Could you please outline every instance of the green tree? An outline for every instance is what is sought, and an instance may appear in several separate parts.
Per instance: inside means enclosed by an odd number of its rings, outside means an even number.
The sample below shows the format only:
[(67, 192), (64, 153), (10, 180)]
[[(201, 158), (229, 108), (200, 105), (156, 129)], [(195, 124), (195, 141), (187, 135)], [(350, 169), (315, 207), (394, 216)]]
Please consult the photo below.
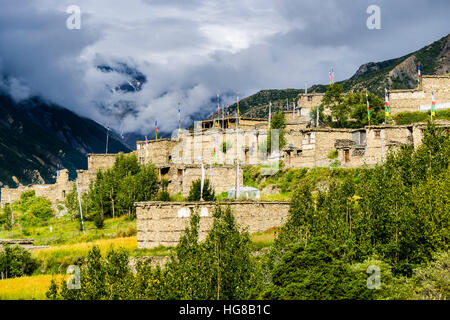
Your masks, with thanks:
[[(365, 126), (369, 124), (367, 108), (366, 95), (365, 93), (349, 93), (345, 95), (343, 103), (348, 107), (349, 112), (348, 117), (354, 121), (348, 121), (346, 125), (350, 127), (356, 128), (360, 128)], [(370, 113), (371, 117), (370, 124), (372, 125), (381, 124), (384, 120), (384, 101), (377, 96), (373, 94), (369, 94), (368, 96), (370, 108)]]
[(200, 201), (201, 197), (206, 201), (214, 201), (215, 197), (215, 194), (210, 183), (209, 179), (205, 179), (204, 182), (203, 191), (203, 195), (201, 195), (201, 179), (197, 179), (192, 183), (187, 200), (190, 201)]
[[(286, 144), (285, 132), (284, 131), (286, 127), (286, 121), (284, 113), (280, 111), (281, 112), (275, 112), (272, 117), (270, 125), (270, 127), (267, 139), (267, 149), (268, 153), (272, 153), (272, 132), (273, 132), (274, 138), (279, 140), (278, 141), (278, 148), (281, 150)], [(271, 130), (276, 130), (274, 132)]]
[(168, 184), (169, 184), (168, 180), (164, 179), (162, 180), (161, 181), (161, 190), (158, 196), (158, 201), (170, 201), (170, 195), (168, 191)]
[(38, 262), (33, 258), (28, 250), (17, 245), (16, 246), (4, 245), (0, 250), (0, 275), (1, 279), (19, 277), (30, 275), (38, 268)]
[(414, 271), (414, 280), (416, 283), (417, 292), (415, 297), (419, 299), (436, 300), (446, 300), (450, 299), (450, 251), (434, 253), (434, 260), (429, 265), (419, 268)]
[(263, 298), (276, 299), (319, 300), (354, 299), (371, 299), (373, 296), (373, 291), (366, 288), (366, 278), (360, 277), (355, 277), (355, 273), (351, 269), (349, 264), (343, 257), (341, 248), (337, 247), (333, 242), (322, 237), (315, 237), (309, 239), (307, 244), (297, 244), (284, 254), (280, 263), (276, 265), (273, 271), (272, 278), (273, 283), (262, 295)]
[(326, 92), (323, 97), (322, 104), (326, 110), (327, 109), (331, 111), (331, 115), (325, 118), (328, 124), (333, 124), (333, 126), (342, 128), (346, 126), (348, 121), (349, 115), (349, 110), (344, 102), (343, 89), (342, 84), (335, 83), (328, 86)]
[(240, 232), (229, 207), (225, 210), (219, 207), (215, 208), (213, 225), (204, 242), (198, 242), (200, 216), (196, 213), (192, 215), (190, 223), (175, 250), (176, 254), (168, 264), (166, 284), (170, 287), (168, 298), (175, 299), (245, 299), (251, 284), (252, 267), (250, 260), (250, 242), (248, 233)]

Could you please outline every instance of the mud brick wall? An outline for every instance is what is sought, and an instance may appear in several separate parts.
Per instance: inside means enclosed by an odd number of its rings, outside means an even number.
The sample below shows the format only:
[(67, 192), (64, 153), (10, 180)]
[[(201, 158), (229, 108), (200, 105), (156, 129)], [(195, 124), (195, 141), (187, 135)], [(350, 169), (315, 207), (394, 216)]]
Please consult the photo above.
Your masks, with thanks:
[[(199, 236), (200, 240), (204, 240), (213, 223), (213, 214), (216, 204), (213, 202), (140, 202), (135, 204), (137, 208), (137, 234), (138, 248), (152, 248), (160, 245), (169, 246), (175, 246), (178, 242), (187, 225), (189, 224), (190, 217), (193, 212), (198, 212), (200, 216)], [(237, 202), (222, 202), (216, 203), (224, 209), (229, 205), (238, 225), (242, 228), (246, 228), (249, 233), (262, 232), (270, 228), (282, 225), (287, 219), (289, 207), (289, 202), (235, 201)]]

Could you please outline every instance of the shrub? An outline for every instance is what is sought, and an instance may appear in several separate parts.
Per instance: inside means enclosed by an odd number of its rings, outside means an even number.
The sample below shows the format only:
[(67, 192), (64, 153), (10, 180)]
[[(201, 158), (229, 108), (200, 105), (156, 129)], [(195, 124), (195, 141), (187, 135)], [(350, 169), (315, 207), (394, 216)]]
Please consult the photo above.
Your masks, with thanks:
[(350, 269), (350, 265), (342, 258), (340, 249), (335, 246), (333, 242), (321, 237), (319, 238), (310, 238), (307, 244), (298, 244), (284, 254), (280, 263), (275, 266), (272, 277), (273, 283), (270, 289), (263, 294), (263, 298), (276, 299), (324, 300), (347, 299), (370, 299), (373, 295), (373, 291), (366, 288), (366, 282), (364, 277), (355, 277), (355, 273)]
[(201, 198), (206, 201), (213, 201), (215, 198), (214, 190), (211, 187), (209, 179), (205, 179), (204, 184), (203, 191), (203, 195), (201, 195), (201, 180), (199, 179), (194, 181), (193, 181), (192, 185), (190, 189), (189, 195), (187, 199), (189, 201), (200, 201)]
[(5, 245), (0, 251), (0, 274), (2, 279), (7, 278), (19, 277), (23, 276), (30, 275), (38, 268), (38, 264), (36, 260), (32, 257), (30, 252), (24, 248), (19, 246), (15, 246)]
[(338, 152), (335, 148), (334, 150), (332, 150), (328, 153), (327, 157), (329, 158), (327, 159), (336, 159), (338, 156)]
[(97, 213), (94, 217), (94, 225), (95, 225), (97, 229), (102, 229), (104, 226), (104, 217), (99, 213)]
[(442, 300), (446, 300), (450, 299), (450, 250), (445, 252), (437, 253), (434, 256), (434, 260), (430, 265), (414, 270), (414, 279), (417, 284), (418, 289), (417, 292), (417, 296), (419, 299)]
[(232, 148), (232, 145), (226, 142), (223, 142), (222, 145), (222, 152), (225, 153)]

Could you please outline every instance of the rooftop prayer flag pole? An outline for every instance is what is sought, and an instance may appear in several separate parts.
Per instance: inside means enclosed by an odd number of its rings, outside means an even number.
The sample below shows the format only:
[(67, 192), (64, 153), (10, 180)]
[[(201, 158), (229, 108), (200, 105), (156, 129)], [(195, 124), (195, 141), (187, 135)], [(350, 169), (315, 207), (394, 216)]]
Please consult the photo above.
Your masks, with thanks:
[(371, 119), (370, 114), (370, 107), (369, 102), (368, 95), (366, 92), (366, 101), (367, 105), (368, 121), (370, 126), (370, 117)]
[(205, 173), (203, 161), (202, 160), (201, 167), (201, 194), (200, 201), (203, 201), (203, 193), (204, 183)]
[[(12, 206), (10, 195), (8, 195), (9, 206), (11, 214), (11, 235), (13, 235), (14, 218), (14, 216)], [(5, 214), (6, 216), (6, 211)]]
[(238, 135), (238, 114), (236, 111), (236, 177), (235, 196), (235, 200), (239, 199), (238, 198), (238, 194), (239, 176), (239, 160), (238, 158), (239, 154)]
[(178, 110), (179, 126), (179, 134), (181, 131), (181, 114), (180, 103), (178, 103)]
[(386, 118), (389, 116), (389, 102), (387, 89), (385, 87), (385, 125), (387, 122)]
[(270, 100), (269, 105), (269, 114), (268, 121), (269, 127), (270, 129), (271, 119), (271, 111), (272, 103)]
[(421, 65), (419, 62), (418, 67), (418, 77), (417, 81), (420, 82), (421, 74)]
[(216, 140), (214, 135), (213, 146), (213, 159), (215, 165), (216, 162)]
[(433, 120), (433, 116), (435, 116), (435, 108), (436, 108), (435, 104), (436, 104), (433, 91), (431, 91), (432, 102), (431, 109), (431, 121)]
[(210, 176), (211, 190), (213, 190), (213, 173), (212, 164), (210, 161)]
[(240, 116), (239, 109), (239, 96), (237, 96), (237, 116)]
[(217, 126), (219, 126), (220, 120), (220, 101), (219, 94), (217, 94), (217, 113), (218, 119)]
[(155, 120), (155, 140), (159, 139), (158, 138), (157, 134), (158, 134), (157, 124), (157, 120)]

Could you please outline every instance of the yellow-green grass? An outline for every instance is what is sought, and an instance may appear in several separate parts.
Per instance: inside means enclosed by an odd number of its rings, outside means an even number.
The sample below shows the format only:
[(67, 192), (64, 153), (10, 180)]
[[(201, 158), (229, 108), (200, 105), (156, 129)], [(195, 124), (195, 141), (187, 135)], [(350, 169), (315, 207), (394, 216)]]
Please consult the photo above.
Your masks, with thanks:
[(131, 221), (123, 217), (106, 219), (104, 228), (98, 230), (91, 221), (84, 221), (85, 232), (82, 232), (79, 227), (79, 222), (73, 220), (69, 217), (52, 218), (48, 221), (43, 221), (36, 226), (22, 227), (15, 226), (12, 237), (10, 232), (6, 230), (0, 230), (0, 238), (31, 238), (35, 240), (35, 245), (46, 245), (69, 244), (84, 242), (88, 242), (100, 239), (109, 239), (119, 237), (124, 237), (136, 235), (136, 221)]
[(117, 249), (121, 248), (127, 251), (130, 256), (164, 256), (170, 254), (171, 248), (161, 246), (151, 249), (137, 249), (137, 238), (135, 237), (124, 237), (120, 238), (96, 240), (96, 241), (57, 246), (43, 249), (34, 250), (32, 254), (40, 263), (42, 267), (42, 272), (47, 273), (64, 273), (68, 266), (72, 264), (76, 264), (81, 258), (85, 258), (94, 245), (98, 246), (103, 257), (111, 248)]
[(263, 201), (291, 201), (291, 194), (289, 193), (279, 193), (275, 194), (261, 194), (260, 196), (260, 200)]
[(250, 235), (250, 239), (254, 250), (259, 250), (263, 248), (271, 246), (274, 242), (276, 237), (276, 228), (272, 228), (263, 232), (254, 233)]
[(50, 285), (52, 278), (59, 282), (64, 278), (68, 277), (70, 275), (38, 275), (35, 276), (15, 278), (0, 280), (0, 300), (41, 300), (46, 299), (46, 293)]

